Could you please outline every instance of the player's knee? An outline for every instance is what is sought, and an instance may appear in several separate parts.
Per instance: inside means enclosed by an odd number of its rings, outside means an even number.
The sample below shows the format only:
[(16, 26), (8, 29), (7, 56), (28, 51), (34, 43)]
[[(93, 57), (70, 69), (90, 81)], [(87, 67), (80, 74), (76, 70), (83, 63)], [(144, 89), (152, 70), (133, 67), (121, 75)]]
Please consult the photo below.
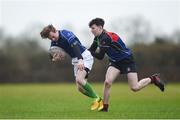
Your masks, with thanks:
[(77, 77), (76, 78), (76, 84), (82, 85), (81, 84), (81, 79)]
[(112, 83), (109, 79), (107, 79), (104, 81), (104, 85), (108, 87), (111, 87)]
[(137, 86), (132, 86), (131, 89), (134, 93), (135, 92), (139, 91), (139, 87)]
[(76, 84), (82, 85), (84, 83), (82, 82), (83, 80), (77, 77), (76, 80)]

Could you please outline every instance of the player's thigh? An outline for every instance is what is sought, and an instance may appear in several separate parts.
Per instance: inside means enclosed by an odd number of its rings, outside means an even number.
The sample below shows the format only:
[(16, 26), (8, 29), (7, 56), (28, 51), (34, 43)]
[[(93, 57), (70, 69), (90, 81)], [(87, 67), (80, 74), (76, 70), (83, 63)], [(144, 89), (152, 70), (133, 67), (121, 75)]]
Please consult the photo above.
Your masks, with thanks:
[(86, 83), (85, 77), (87, 73), (85, 70), (80, 71), (82, 70), (77, 70), (76, 78), (76, 82), (81, 85), (85, 85)]
[(115, 80), (120, 73), (120, 70), (116, 68), (113, 66), (109, 66), (106, 73), (106, 80), (104, 81), (108, 82), (107, 81), (111, 83)]
[(136, 72), (129, 72), (131, 73), (127, 73), (128, 82), (130, 86), (136, 86), (138, 82), (138, 77)]
[(74, 65), (74, 74), (75, 78), (81, 78), (82, 79), (83, 77), (84, 79), (87, 73), (85, 70), (81, 71), (82, 70), (79, 70), (77, 65)]
[(80, 69), (79, 71), (77, 65), (74, 65), (74, 74), (76, 82), (76, 83), (81, 85), (85, 85), (86, 81), (87, 81), (86, 77), (88, 73), (87, 72), (86, 70), (81, 71)]

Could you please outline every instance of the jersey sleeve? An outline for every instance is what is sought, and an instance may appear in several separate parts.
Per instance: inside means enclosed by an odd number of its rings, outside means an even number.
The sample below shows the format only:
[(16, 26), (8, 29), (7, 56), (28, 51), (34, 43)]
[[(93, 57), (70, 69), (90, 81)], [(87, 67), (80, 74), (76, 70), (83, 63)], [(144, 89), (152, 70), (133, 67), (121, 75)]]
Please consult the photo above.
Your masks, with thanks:
[(79, 61), (79, 59), (83, 59), (83, 58), (80, 51), (79, 46), (77, 44), (74, 44), (73, 46), (72, 44), (72, 48), (76, 57), (77, 57)]
[(62, 37), (64, 37), (65, 38), (72, 48), (76, 57), (79, 59), (83, 59), (83, 58), (81, 54), (80, 49), (78, 43), (79, 45), (78, 38), (70, 31), (64, 30), (63, 29), (61, 33)]
[(76, 42), (77, 37), (70, 31), (66, 30), (62, 30), (61, 34), (62, 32), (61, 36), (62, 34), (62, 38), (63, 37), (67, 40), (69, 44), (74, 44), (72, 43)]
[(95, 52), (97, 48), (98, 47), (97, 42), (95, 39), (88, 50), (90, 51), (94, 51)]

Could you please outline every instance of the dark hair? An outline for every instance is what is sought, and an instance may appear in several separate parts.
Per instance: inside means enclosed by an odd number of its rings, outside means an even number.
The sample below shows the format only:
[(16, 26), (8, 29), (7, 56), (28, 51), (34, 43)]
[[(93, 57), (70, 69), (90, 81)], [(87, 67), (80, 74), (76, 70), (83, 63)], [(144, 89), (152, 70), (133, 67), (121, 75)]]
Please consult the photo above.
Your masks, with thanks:
[(50, 25), (47, 26), (43, 28), (43, 29), (40, 33), (40, 34), (43, 39), (48, 38), (50, 32), (56, 32), (56, 30), (54, 26), (50, 24)]
[(103, 27), (105, 23), (105, 21), (101, 18), (94, 18), (96, 19), (92, 19), (89, 23), (89, 27), (90, 27), (95, 24), (95, 25), (100, 26), (102, 26)]

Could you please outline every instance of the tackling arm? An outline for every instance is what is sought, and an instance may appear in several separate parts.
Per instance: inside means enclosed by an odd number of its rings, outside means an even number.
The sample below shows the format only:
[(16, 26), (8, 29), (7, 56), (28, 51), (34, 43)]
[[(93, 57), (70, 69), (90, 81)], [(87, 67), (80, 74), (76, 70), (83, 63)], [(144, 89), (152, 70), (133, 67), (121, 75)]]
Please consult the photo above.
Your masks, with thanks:
[(99, 52), (95, 52), (97, 48), (97, 43), (95, 40), (89, 49), (93, 57), (98, 58), (96, 59), (102, 60), (103, 59), (105, 54), (107, 50), (110, 46), (111, 40), (109, 39), (104, 39), (104, 41), (103, 39), (99, 45), (100, 49), (100, 51)]

